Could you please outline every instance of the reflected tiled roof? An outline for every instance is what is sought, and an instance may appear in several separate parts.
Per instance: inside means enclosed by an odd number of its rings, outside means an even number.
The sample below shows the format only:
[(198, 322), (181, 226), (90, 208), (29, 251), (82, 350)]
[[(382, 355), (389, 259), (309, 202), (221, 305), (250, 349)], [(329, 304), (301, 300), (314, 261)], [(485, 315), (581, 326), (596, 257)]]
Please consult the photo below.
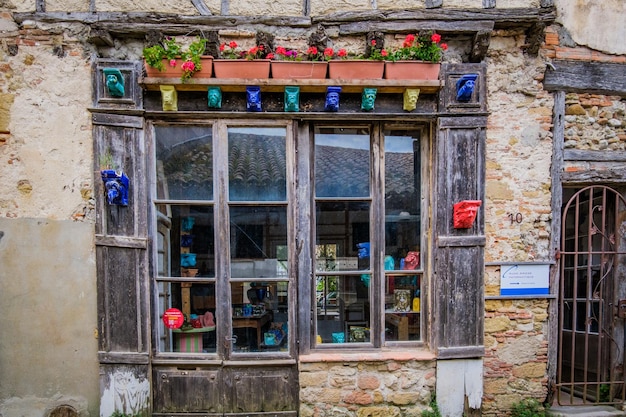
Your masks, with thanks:
[[(229, 142), (229, 180), (241, 186), (260, 187), (286, 183), (286, 161), (284, 137), (240, 133), (231, 135)], [(317, 145), (315, 149), (316, 153), (316, 189), (323, 192), (324, 196), (351, 197), (369, 197), (368, 185), (369, 171), (369, 150)], [(179, 145), (160, 156), (164, 159), (163, 171), (169, 182), (184, 183), (188, 184), (212, 182), (213, 172), (211, 161), (213, 154), (210, 139), (208, 142)], [(410, 153), (402, 153), (386, 152), (386, 191), (388, 206), (395, 205), (406, 207), (407, 199), (415, 199), (414, 155)]]

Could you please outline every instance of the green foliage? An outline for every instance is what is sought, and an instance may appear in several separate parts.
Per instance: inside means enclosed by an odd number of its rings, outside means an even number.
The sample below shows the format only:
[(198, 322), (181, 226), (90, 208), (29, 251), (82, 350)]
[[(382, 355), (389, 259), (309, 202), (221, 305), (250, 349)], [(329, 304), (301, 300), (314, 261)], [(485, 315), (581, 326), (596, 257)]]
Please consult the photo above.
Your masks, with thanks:
[(428, 32), (416, 35), (410, 34), (407, 35), (401, 47), (394, 50), (389, 54), (392, 61), (405, 60), (412, 60), (432, 62), (437, 63), (441, 61), (443, 53), (447, 48), (447, 44), (441, 42), (441, 36), (435, 33)]
[(533, 399), (525, 399), (513, 404), (512, 408), (511, 417), (546, 417), (547, 415), (545, 410), (543, 406), (537, 400)]
[(611, 400), (610, 389), (610, 385), (608, 384), (601, 384), (599, 388), (599, 401), (602, 402), (610, 402)]
[(431, 409), (432, 410), (423, 410), (421, 414), (421, 417), (442, 417), (442, 416), (438, 407), (435, 394), (431, 397), (431, 401), (429, 405)]
[(132, 414), (127, 414), (117, 410), (113, 412), (110, 417), (140, 417), (141, 415), (140, 413)]
[(163, 59), (167, 60), (167, 65), (175, 66), (178, 65), (177, 60), (180, 59), (182, 63), (180, 68), (184, 71), (180, 79), (184, 81), (192, 77), (194, 73), (201, 70), (201, 57), (205, 50), (206, 46), (206, 39), (198, 37), (185, 49), (177, 42), (175, 38), (168, 36), (163, 42), (143, 49), (143, 55), (147, 65), (161, 71), (165, 70)]
[(162, 61), (164, 59), (171, 60), (181, 56), (182, 52), (182, 46), (177, 43), (175, 37), (166, 37), (166, 39), (161, 43), (143, 49), (143, 55), (148, 65), (160, 71), (164, 71), (164, 65)]

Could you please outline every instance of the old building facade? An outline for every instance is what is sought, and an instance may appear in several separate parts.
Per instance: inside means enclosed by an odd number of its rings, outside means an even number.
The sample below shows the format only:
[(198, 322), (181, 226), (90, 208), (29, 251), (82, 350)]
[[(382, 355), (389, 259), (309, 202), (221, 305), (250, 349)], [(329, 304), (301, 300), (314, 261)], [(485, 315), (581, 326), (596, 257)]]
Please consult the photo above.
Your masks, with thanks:
[[(442, 416), (506, 415), (514, 404), (529, 397), (550, 404), (622, 405), (624, 398), (624, 350), (626, 230), (626, 7), (621, 0), (574, 2), (563, 0), (478, 0), (245, 2), (236, 0), (110, 1), (0, 0), (0, 269), (3, 316), (0, 326), (0, 414), (6, 417), (68, 414), (109, 417), (116, 411), (130, 415), (417, 416), (430, 407), (435, 394)], [(145, 75), (141, 51), (162, 34), (189, 41), (204, 36), (216, 58), (219, 44), (235, 41), (246, 49), (261, 41), (303, 49), (313, 40), (361, 54), (372, 36), (391, 48), (410, 33), (435, 30), (447, 44), (438, 81), (226, 79), (163, 80)], [(454, 228), (454, 205), (464, 200), (480, 201), (477, 217), (469, 228)], [(100, 175), (105, 168), (128, 176), (128, 203), (108, 200), (120, 190)], [(186, 333), (167, 322), (178, 310), (201, 324)], [(459, 101), (457, 81), (470, 74), (477, 81), (470, 99)], [(124, 80), (124, 92), (117, 96), (107, 86), (106, 73), (116, 69)], [(299, 111), (287, 111), (285, 87), (299, 87)], [(249, 85), (261, 87), (261, 111), (250, 111)], [(328, 109), (327, 87), (341, 86), (339, 109)], [(363, 108), (363, 88), (377, 88), (374, 108)], [(420, 90), (415, 109), (404, 108), (405, 90)], [(220, 86), (221, 106), (211, 106), (206, 90)], [(176, 91), (176, 111), (165, 107)]]

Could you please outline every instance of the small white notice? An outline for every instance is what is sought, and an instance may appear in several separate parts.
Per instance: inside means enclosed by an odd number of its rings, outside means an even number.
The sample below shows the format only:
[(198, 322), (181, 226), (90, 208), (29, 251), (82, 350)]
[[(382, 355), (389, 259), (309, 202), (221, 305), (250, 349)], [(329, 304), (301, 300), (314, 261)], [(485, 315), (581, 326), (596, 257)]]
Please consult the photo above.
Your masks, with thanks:
[(549, 264), (503, 264), (501, 267), (501, 278), (500, 295), (504, 296), (521, 295), (525, 296), (532, 295), (545, 295), (549, 294)]

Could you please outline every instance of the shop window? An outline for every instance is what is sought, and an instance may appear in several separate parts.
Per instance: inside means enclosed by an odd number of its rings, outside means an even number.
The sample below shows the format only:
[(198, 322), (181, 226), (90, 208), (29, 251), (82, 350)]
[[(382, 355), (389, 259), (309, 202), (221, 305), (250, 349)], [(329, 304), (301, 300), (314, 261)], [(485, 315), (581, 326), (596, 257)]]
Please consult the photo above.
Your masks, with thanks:
[[(378, 346), (400, 342), (419, 342), (422, 338), (421, 298), (422, 264), (422, 228), (421, 213), (422, 179), (422, 150), (426, 144), (420, 140), (421, 128), (383, 128), (376, 123), (363, 126), (317, 126), (314, 131), (315, 203), (314, 211), (315, 249), (315, 275), (314, 290), (316, 301), (315, 344), (318, 348), (350, 346), (356, 343), (372, 346)], [(383, 155), (382, 163), (376, 160), (376, 155)]]
[[(360, 345), (373, 348), (422, 341), (421, 293), (423, 281), (423, 243), (422, 198), (428, 141), (421, 140), (423, 125), (387, 125), (375, 122), (337, 127), (315, 124), (311, 130), (311, 146), (296, 149), (301, 140), (291, 136), (302, 129), (291, 129), (291, 122), (272, 122), (259, 126), (252, 123), (216, 120), (209, 124), (157, 123), (153, 126), (155, 188), (152, 193), (157, 235), (155, 242), (155, 272), (153, 301), (157, 299), (155, 325), (157, 353), (192, 353), (233, 357), (255, 354), (292, 355), (289, 341), (300, 331), (310, 331), (318, 348)], [(299, 252), (294, 237), (299, 233), (311, 247), (314, 259), (300, 261), (312, 267), (311, 275), (299, 278), (294, 264)], [(185, 329), (171, 328), (165, 319), (172, 308), (183, 313)], [(315, 312), (313, 322), (293, 323), (295, 312), (303, 307)], [(312, 177), (311, 192), (305, 196), (293, 176), (300, 171), (300, 178)], [(314, 295), (308, 300), (288, 296), (310, 284)], [(313, 170), (296, 164), (304, 158), (312, 162)], [(304, 224), (307, 231), (296, 230)]]

